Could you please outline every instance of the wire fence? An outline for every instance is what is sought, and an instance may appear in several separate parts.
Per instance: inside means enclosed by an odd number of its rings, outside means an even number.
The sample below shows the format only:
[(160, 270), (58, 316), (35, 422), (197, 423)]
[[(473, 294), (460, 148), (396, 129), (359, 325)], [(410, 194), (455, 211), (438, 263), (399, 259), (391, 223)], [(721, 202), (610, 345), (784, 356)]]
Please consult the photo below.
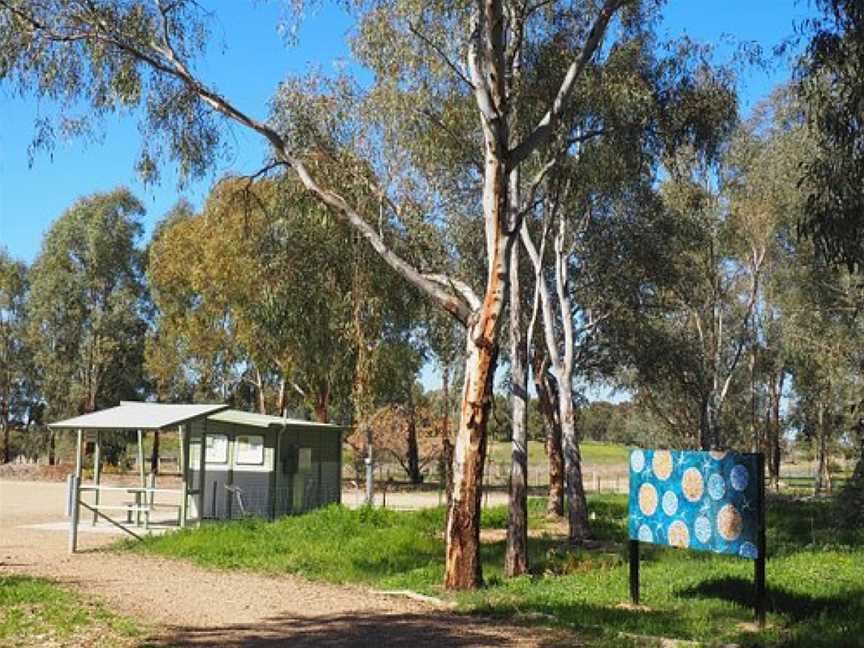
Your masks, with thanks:
[(239, 519), (251, 517), (263, 517), (267, 518), (291, 514), (300, 514), (340, 500), (340, 489), (338, 484), (325, 484), (314, 478), (296, 479), (294, 484), (274, 489), (267, 486), (230, 485), (211, 480), (205, 488), (203, 518), (208, 519)]

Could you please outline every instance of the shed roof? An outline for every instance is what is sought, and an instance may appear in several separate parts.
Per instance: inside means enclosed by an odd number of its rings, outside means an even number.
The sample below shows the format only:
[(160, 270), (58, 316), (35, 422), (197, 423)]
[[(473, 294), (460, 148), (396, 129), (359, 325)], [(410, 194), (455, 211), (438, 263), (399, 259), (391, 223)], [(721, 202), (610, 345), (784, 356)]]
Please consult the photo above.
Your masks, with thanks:
[(56, 430), (66, 429), (113, 430), (157, 430), (182, 424), (227, 409), (227, 404), (171, 404), (125, 401), (121, 401), (120, 405), (49, 424), (49, 428)]
[(272, 426), (285, 427), (292, 427), (317, 428), (336, 431), (341, 430), (341, 426), (330, 424), (290, 418), (286, 418), (232, 409), (227, 409), (208, 416), (208, 420), (213, 421), (238, 424), (264, 428), (268, 428)]

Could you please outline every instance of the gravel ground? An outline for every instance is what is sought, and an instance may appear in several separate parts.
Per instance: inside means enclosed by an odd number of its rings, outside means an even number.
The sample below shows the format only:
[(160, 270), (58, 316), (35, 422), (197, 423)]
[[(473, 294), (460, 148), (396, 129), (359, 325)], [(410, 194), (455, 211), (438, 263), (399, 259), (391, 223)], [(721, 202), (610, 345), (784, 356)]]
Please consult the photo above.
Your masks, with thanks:
[(455, 614), (430, 604), (401, 597), (378, 594), (364, 588), (317, 583), (290, 576), (276, 578), (244, 573), (209, 571), (183, 562), (113, 553), (99, 549), (114, 538), (101, 534), (79, 534), (80, 553), (70, 557), (66, 552), (66, 533), (22, 528), (20, 525), (62, 520), (64, 484), (2, 481), (0, 485), (0, 570), (49, 577), (104, 600), (111, 609), (137, 619), (151, 629), (150, 644), (160, 646), (406, 646), (574, 646), (580, 643), (567, 633), (512, 625), (475, 617)]

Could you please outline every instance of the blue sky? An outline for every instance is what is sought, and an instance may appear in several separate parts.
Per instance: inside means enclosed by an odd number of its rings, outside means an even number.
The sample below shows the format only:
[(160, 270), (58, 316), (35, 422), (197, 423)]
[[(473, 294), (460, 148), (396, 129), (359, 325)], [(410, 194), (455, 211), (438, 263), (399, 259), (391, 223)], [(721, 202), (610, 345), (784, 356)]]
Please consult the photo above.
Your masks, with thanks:
[[(175, 176), (166, 168), (160, 186), (145, 188), (137, 181), (133, 169), (139, 139), (134, 120), (122, 116), (109, 121), (100, 142), (60, 142), (51, 156), (41, 154), (29, 167), (27, 149), (33, 135), (33, 119), (38, 115), (50, 114), (54, 106), (18, 96), (0, 84), (0, 244), (14, 256), (30, 263), (37, 254), (42, 236), (52, 223), (77, 197), (125, 184), (145, 203), (147, 232), (182, 195), (199, 204), (213, 182), (227, 171), (250, 172), (258, 168), (266, 150), (259, 139), (238, 128), (232, 133), (232, 157), (209, 177), (178, 194)], [(352, 22), (339, 9), (323, 8), (309, 15), (303, 25), (298, 46), (288, 48), (275, 29), (280, 17), (280, 4), (225, 0), (213, 3), (218, 21), (213, 29), (214, 41), (198, 71), (243, 109), (258, 117), (266, 117), (268, 100), (279, 80), (313, 67), (327, 73), (348, 59), (346, 36)], [(685, 34), (700, 42), (716, 44), (718, 61), (726, 61), (732, 52), (727, 39), (756, 42), (768, 53), (812, 11), (811, 2), (788, 0), (670, 0), (665, 7), (661, 35), (670, 38)], [(770, 70), (753, 70), (743, 73), (739, 90), (744, 114), (776, 85), (789, 77), (789, 62), (779, 62)]]
[[(59, 144), (51, 156), (39, 155), (29, 167), (27, 149), (33, 134), (33, 117), (51, 113), (52, 105), (14, 96), (8, 87), (0, 86), (0, 241), (14, 256), (30, 262), (38, 252), (41, 238), (54, 219), (79, 196), (125, 184), (144, 201), (148, 231), (179, 198), (175, 176), (166, 168), (161, 185), (147, 189), (138, 182), (132, 168), (138, 149), (138, 132), (133, 120), (122, 116), (109, 120), (101, 142), (73, 141)], [(260, 117), (266, 116), (267, 102), (279, 80), (314, 66), (326, 73), (348, 57), (345, 35), (350, 27), (349, 17), (337, 10), (323, 8), (306, 18), (298, 46), (288, 48), (275, 29), (280, 17), (280, 4), (235, 0), (216, 3), (218, 22), (213, 30), (215, 41), (200, 67), (201, 73), (248, 112)], [(727, 37), (758, 43), (767, 51), (790, 34), (811, 9), (810, 3), (791, 0), (672, 0), (666, 5), (661, 33), (669, 38), (685, 33), (697, 41), (717, 44), (719, 60), (729, 57), (731, 49), (722, 43)], [(229, 169), (246, 172), (256, 169), (265, 151), (258, 138), (237, 128), (232, 135), (232, 158), (205, 180), (186, 189), (182, 194), (199, 204), (212, 182)], [(746, 112), (776, 84), (789, 77), (788, 65), (782, 62), (769, 71), (754, 70), (741, 75), (742, 108)]]

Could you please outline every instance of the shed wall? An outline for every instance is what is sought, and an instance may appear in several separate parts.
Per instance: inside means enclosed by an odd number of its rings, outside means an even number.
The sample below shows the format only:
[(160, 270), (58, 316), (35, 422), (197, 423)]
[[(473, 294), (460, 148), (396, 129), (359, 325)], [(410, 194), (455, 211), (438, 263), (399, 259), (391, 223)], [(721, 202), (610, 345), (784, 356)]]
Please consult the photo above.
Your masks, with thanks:
[[(267, 517), (301, 513), (341, 500), (341, 432), (337, 430), (292, 426), (282, 431), (277, 428), (264, 429), (260, 427), (215, 421), (206, 421), (207, 436), (222, 435), (227, 439), (227, 455), (224, 462), (206, 462), (203, 485), (204, 518), (226, 519), (242, 517), (237, 498), (226, 486), (241, 488), (245, 514)], [(247, 435), (264, 436), (263, 462), (259, 465), (243, 465), (238, 463), (238, 437)], [(190, 457), (190, 489), (199, 489), (200, 471), (201, 434), (205, 427), (201, 425), (190, 430), (193, 447)]]

